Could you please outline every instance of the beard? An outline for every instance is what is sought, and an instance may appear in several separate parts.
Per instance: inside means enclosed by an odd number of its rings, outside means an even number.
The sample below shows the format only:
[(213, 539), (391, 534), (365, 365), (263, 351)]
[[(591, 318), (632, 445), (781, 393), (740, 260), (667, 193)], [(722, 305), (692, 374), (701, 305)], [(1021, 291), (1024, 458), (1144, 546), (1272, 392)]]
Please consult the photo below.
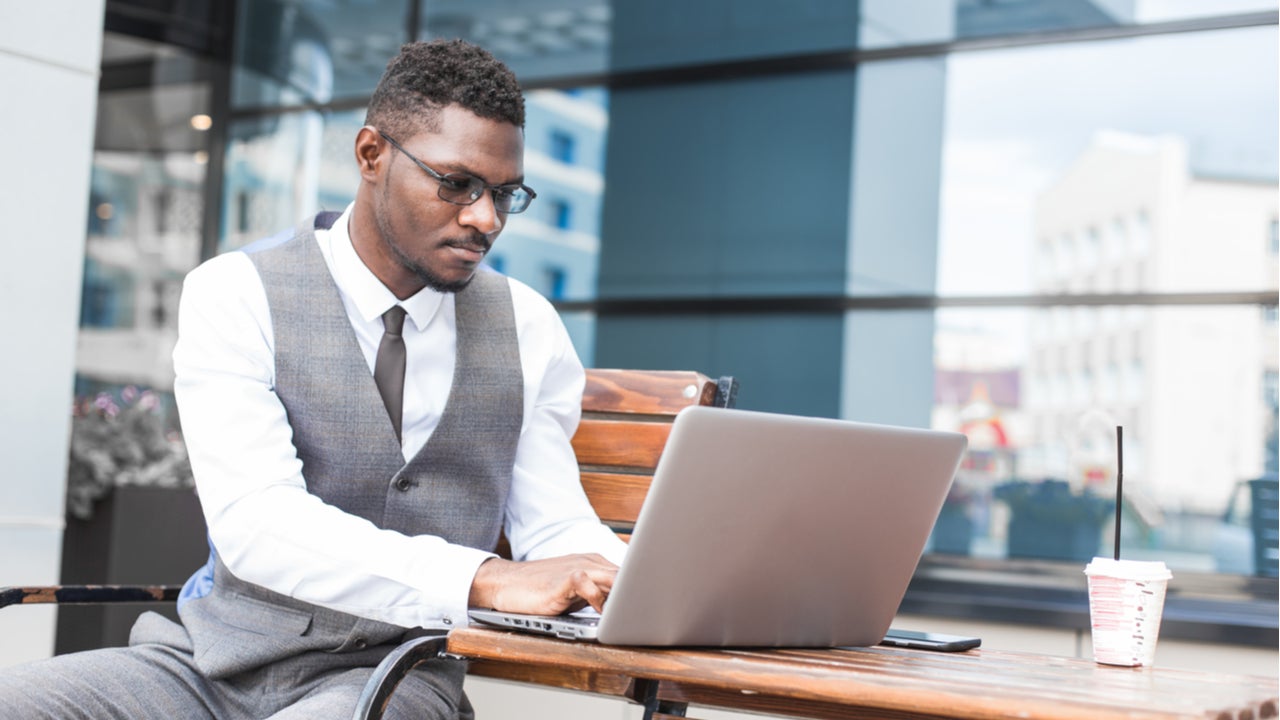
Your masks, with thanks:
[[(391, 228), (385, 213), (375, 208), (374, 216), (382, 244), (388, 249), (398, 264), (422, 281), (426, 287), (441, 293), (456, 293), (465, 289), (474, 277), (474, 272), (465, 278), (453, 281), (446, 280), (429, 268), (412, 258), (404, 249), (396, 234)], [(486, 252), (490, 245), (481, 235), (468, 241), (458, 241), (454, 243), (445, 243), (485, 248)], [(389, 185), (384, 185), (384, 202), (387, 198)]]

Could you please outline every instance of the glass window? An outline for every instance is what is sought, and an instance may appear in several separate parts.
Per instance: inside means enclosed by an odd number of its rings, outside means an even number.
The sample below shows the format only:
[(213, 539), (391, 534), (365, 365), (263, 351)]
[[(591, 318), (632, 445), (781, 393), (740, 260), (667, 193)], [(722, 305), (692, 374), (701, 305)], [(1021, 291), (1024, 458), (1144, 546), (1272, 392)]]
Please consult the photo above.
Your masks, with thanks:
[[(1263, 475), (1274, 458), (1277, 381), (1274, 360), (1243, 376), (1237, 372), (1240, 357), (1263, 358), (1273, 337), (1255, 312), (1243, 307), (1150, 308), (1144, 325), (1156, 336), (1151, 346), (1123, 367), (1107, 362), (1099, 374), (1081, 363), (1055, 377), (1036, 370), (1041, 354), (1025, 329), (1043, 310), (993, 309), (943, 309), (936, 316), (933, 427), (966, 433), (973, 455), (960, 471), (947, 510), (962, 516), (970, 535), (962, 546), (942, 523), (934, 536), (934, 551), (993, 558), (1012, 557), (1084, 560), (1111, 546), (1115, 483), (1115, 426), (1123, 425), (1126, 440), (1123, 551), (1129, 558), (1160, 558), (1181, 571), (1233, 571), (1248, 560), (1219, 542), (1229, 530), (1221, 522), (1237, 482)], [(1086, 340), (1080, 337), (1071, 349), (1082, 355)], [(1045, 393), (1040, 387), (1046, 380), (1058, 388)]]
[(567, 272), (564, 268), (549, 266), (543, 269), (543, 282), (540, 290), (548, 299), (555, 300), (560, 300), (564, 299), (564, 295), (568, 282)]
[(270, 107), (322, 103), (344, 99), (367, 99), (391, 58), (410, 36), (404, 25), (412, 0), (363, 0), (359, 2), (332, 2), (328, 0), (243, 0), (236, 5), (237, 22), (232, 83), (232, 105), (238, 107)]
[[(1083, 280), (1106, 269), (1105, 264), (1087, 266), (1088, 228), (1116, 216), (1126, 220), (1127, 236), (1101, 232), (1095, 241), (1106, 246), (1122, 242), (1123, 249), (1101, 248), (1101, 258), (1114, 253), (1129, 258), (1127, 291), (1141, 289), (1165, 291), (1241, 289), (1240, 279), (1230, 268), (1259, 267), (1266, 242), (1260, 238), (1250, 249), (1247, 242), (1206, 242), (1188, 228), (1211, 232), (1218, 209), (1236, 205), (1237, 217), (1268, 216), (1275, 205), (1277, 166), (1277, 112), (1274, 27), (956, 54), (949, 59), (938, 293), (945, 294), (1021, 293), (1032, 287), (1034, 244), (1027, 235), (1058, 237), (1057, 272)], [(1176, 176), (1175, 198), (1157, 192)], [(1257, 76), (1234, 69), (1257, 65)], [(1001, 268), (1001, 272), (975, 272), (975, 267)]]
[(204, 62), (177, 48), (108, 33), (104, 34), (102, 73), (88, 208), (80, 334), (78, 338), (76, 390), (78, 403), (91, 403), (99, 392), (113, 393), (129, 385), (160, 391), (157, 408), (171, 407), (172, 370), (169, 359), (176, 336), (177, 302), (183, 277), (199, 261), (204, 185), (209, 152), (210, 106), (209, 69)]
[(559, 130), (553, 130), (550, 134), (550, 144), (549, 153), (552, 159), (568, 164), (574, 164), (574, 159), (576, 142), (572, 134)]
[(1275, 3), (1268, 0), (1226, 0), (1211, 2), (1196, 0), (1147, 0), (1127, 1), (1103, 0), (1073, 2), (1058, 0), (919, 0), (912, 2), (897, 0), (862, 0), (862, 12), (858, 43), (863, 49), (945, 42), (964, 39), (1076, 30), (1104, 30), (1213, 16), (1274, 11)]
[(611, 44), (611, 25), (615, 18), (611, 0), (545, 0), (535, 3), (493, 2), (482, 3), (471, 0), (431, 0), (422, 4), (422, 14), (417, 36), (422, 39), (443, 38), (460, 38), (483, 46), (510, 66), (523, 82), (563, 76), (575, 76), (603, 72), (607, 69)]
[(221, 250), (230, 250), (294, 226), (304, 218), (321, 210), (341, 211), (353, 200), (359, 180), (353, 156), (354, 139), (364, 121), (364, 109), (326, 114), (307, 110), (236, 121), (231, 127), (224, 165), (224, 186), (225, 198)]
[(613, 40), (612, 69), (618, 71), (686, 64), (694, 64), (852, 49), (856, 43), (859, 3), (845, 0), (808, 0), (803, 3), (790, 3), (784, 11), (779, 3), (762, 0), (704, 0), (695, 4), (679, 0), (648, 0), (642, 3), (620, 1), (614, 4), (615, 26), (628, 28), (625, 33), (615, 33)]
[[(1257, 268), (1267, 266), (1270, 239), (1256, 218), (1275, 218), (1277, 161), (1276, 32), (1271, 27), (960, 53), (948, 59), (947, 118), (943, 149), (938, 291), (941, 296), (986, 293), (1255, 291), (1275, 289), (1274, 271), (1260, 283)], [(965, 374), (984, 373), (982, 388), (936, 396), (934, 426), (965, 431), (984, 460), (965, 465), (950, 505), (960, 506), (971, 534), (965, 553), (977, 556), (1086, 560), (1111, 542), (1115, 463), (1115, 425), (1126, 427), (1123, 546), (1128, 557), (1158, 557), (1186, 571), (1252, 572), (1221, 520), (1236, 484), (1266, 472), (1274, 455), (1275, 409), (1267, 405), (1265, 385), (1276, 370), (1274, 325), (1250, 306), (1113, 305), (1010, 309), (943, 309), (937, 313), (935, 381), (940, 387)], [(1027, 379), (1018, 392), (999, 396), (990, 389), (1001, 374)], [(977, 365), (976, 354), (940, 349), (962, 341), (982, 348), (989, 361)], [(1257, 81), (1237, 69), (1267, 66)]]
[(1104, 244), (1108, 260), (1113, 263), (1120, 261), (1126, 256), (1128, 245), (1127, 231), (1124, 216), (1116, 216), (1109, 225), (1110, 235)]
[(162, 472), (174, 484), (189, 480), (178, 467), (185, 456), (177, 440), (178, 420), (172, 397), (173, 373), (170, 359), (176, 338), (178, 300), (184, 275), (199, 262), (210, 129), (210, 65), (179, 48), (107, 32), (104, 36), (86, 228), (81, 318), (77, 342), (68, 475), (68, 498), (95, 499), (114, 482), (127, 482), (130, 474)]
[[(604, 150), (608, 131), (607, 92), (600, 88), (582, 88), (571, 91), (541, 90), (526, 94), (526, 144), (525, 165), (526, 183), (539, 194), (528, 212), (510, 217), (498, 244), (506, 257), (506, 273), (537, 288), (546, 288), (546, 268), (553, 267), (564, 271), (556, 299), (581, 300), (595, 298), (600, 244), (600, 227), (604, 188)], [(573, 336), (580, 353), (585, 352), (589, 333), (578, 332)]]
[[(607, 132), (607, 93), (597, 87), (568, 91), (537, 90), (526, 96), (526, 127), (525, 182), (540, 194), (529, 211), (510, 217), (489, 264), (537, 288), (545, 287), (545, 266), (564, 268), (564, 278), (557, 288), (559, 299), (589, 299), (595, 296), (603, 188), (604, 145)], [(327, 112), (300, 110), (241, 119), (232, 124), (225, 160), (222, 252), (286, 229), (319, 210), (342, 210), (353, 200), (359, 179), (352, 155), (353, 140), (364, 120), (364, 109)], [(585, 322), (576, 322), (574, 339), (581, 353), (592, 334)], [(565, 145), (573, 149), (566, 160)]]

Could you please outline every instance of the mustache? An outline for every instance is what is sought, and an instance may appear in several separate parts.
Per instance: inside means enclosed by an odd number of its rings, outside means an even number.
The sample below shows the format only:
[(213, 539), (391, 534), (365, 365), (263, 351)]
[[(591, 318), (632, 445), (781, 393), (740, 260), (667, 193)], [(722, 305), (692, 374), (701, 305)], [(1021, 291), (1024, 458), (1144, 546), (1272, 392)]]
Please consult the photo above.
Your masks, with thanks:
[(486, 238), (484, 235), (477, 234), (464, 238), (453, 238), (445, 240), (443, 244), (447, 246), (457, 247), (487, 254), (493, 244), (492, 240)]

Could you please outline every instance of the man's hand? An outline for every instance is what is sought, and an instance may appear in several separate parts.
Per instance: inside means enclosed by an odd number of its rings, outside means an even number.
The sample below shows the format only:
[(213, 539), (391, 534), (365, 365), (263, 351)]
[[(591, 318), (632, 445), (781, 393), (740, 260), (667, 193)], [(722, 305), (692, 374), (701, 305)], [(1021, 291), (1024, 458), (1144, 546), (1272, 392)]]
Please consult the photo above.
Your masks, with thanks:
[(618, 568), (598, 554), (580, 554), (527, 562), (514, 562), (493, 557), (480, 565), (471, 586), (469, 604), (474, 607), (484, 607), (502, 611), (546, 615), (556, 615), (577, 610), (589, 604), (598, 611), (602, 611), (604, 603), (612, 587)]

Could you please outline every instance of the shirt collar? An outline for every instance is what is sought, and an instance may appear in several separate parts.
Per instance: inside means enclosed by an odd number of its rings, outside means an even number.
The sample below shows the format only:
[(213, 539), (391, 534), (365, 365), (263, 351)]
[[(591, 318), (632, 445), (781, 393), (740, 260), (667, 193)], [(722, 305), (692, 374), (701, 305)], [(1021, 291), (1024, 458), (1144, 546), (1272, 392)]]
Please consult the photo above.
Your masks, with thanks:
[(415, 328), (420, 331), (429, 324), (443, 303), (444, 294), (426, 287), (403, 301), (398, 301), (394, 294), (373, 274), (356, 253), (351, 241), (348, 225), (354, 204), (353, 202), (335, 222), (327, 234), (332, 256), (334, 279), (340, 290), (349, 297), (361, 318), (366, 322), (372, 322), (397, 303), (403, 307)]

